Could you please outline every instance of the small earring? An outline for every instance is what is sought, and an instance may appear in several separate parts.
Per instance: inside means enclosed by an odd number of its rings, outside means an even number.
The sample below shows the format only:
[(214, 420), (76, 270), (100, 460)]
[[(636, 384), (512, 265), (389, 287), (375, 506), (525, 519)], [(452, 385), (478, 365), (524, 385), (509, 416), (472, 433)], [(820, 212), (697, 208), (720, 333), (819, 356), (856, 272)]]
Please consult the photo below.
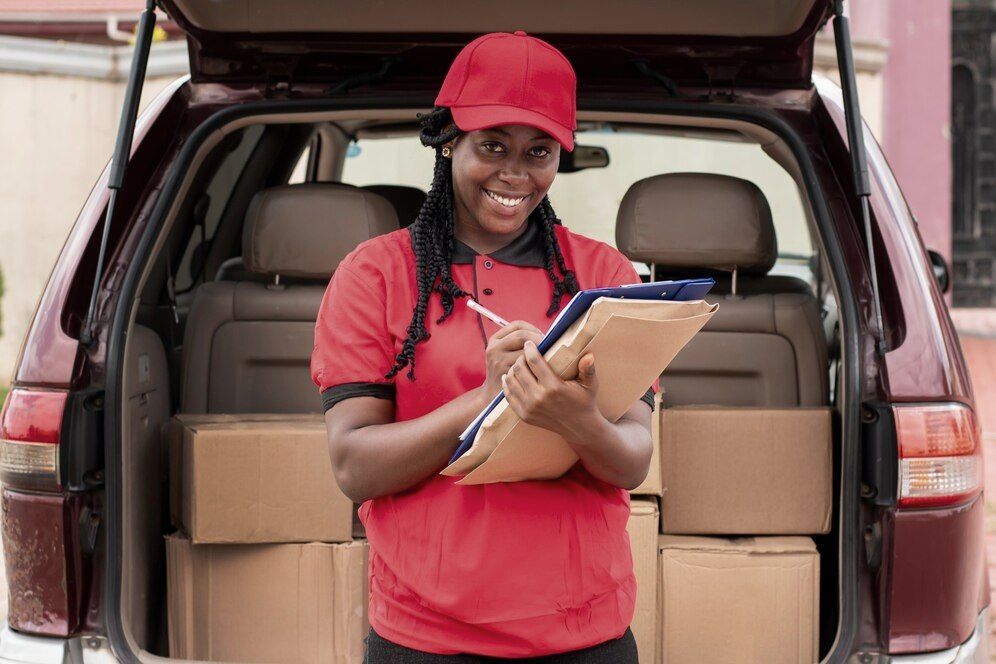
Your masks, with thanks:
[(441, 151), (442, 156), (448, 159), (451, 155), (451, 151), (450, 147), (443, 147)]

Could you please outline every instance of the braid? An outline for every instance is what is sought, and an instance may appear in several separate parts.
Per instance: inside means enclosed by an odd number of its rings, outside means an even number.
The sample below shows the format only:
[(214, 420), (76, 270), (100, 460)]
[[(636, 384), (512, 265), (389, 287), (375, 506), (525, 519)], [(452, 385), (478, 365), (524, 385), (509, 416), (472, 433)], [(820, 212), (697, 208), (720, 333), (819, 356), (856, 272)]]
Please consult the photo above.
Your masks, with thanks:
[[(442, 147), (459, 136), (462, 132), (454, 125), (449, 108), (436, 106), (431, 112), (418, 115), (421, 126), (420, 139), (424, 146), (433, 148), (436, 152), (433, 177), (426, 199), (411, 227), (411, 232), (416, 263), (416, 277), (418, 293), (411, 321), (407, 328), (407, 336), (392, 368), (384, 377), (391, 378), (397, 375), (405, 366), (409, 367), (407, 375), (410, 380), (415, 380), (415, 346), (429, 338), (426, 323), (430, 297), (433, 292), (438, 292), (444, 313), (435, 321), (438, 325), (452, 314), (456, 298), (469, 296), (453, 281), (451, 269), (455, 238), (454, 199), (451, 159), (442, 156)], [(558, 310), (563, 295), (577, 293), (578, 287), (574, 272), (567, 269), (553, 226), (561, 224), (554, 211), (547, 196), (532, 214), (542, 230), (546, 261), (546, 270), (553, 284), (553, 297), (547, 316), (551, 316)]]
[[(552, 316), (560, 307), (560, 302), (564, 295), (572, 295), (578, 292), (579, 288), (575, 273), (567, 268), (562, 252), (556, 237), (555, 226), (561, 225), (561, 221), (556, 215), (548, 196), (545, 196), (534, 212), (539, 221), (544, 243), (545, 259), (545, 268), (553, 284), (553, 292), (551, 304), (547, 312), (548, 317)], [(558, 278), (554, 265), (563, 277)]]

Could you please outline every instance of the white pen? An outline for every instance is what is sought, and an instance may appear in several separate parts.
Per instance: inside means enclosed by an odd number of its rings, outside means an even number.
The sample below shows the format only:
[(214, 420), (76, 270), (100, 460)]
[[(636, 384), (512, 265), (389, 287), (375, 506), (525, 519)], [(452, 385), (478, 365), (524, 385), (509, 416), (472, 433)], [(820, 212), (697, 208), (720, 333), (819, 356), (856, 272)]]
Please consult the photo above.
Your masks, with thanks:
[(510, 323), (481, 305), (472, 298), (468, 298), (466, 301), (468, 307), (482, 315), (501, 327), (509, 325)]

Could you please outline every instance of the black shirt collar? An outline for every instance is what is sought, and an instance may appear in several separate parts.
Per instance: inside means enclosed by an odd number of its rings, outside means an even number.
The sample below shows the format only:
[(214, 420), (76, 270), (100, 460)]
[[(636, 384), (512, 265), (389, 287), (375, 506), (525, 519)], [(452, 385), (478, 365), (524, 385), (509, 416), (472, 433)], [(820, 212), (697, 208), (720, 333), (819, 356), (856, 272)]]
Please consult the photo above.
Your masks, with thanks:
[[(537, 222), (529, 219), (527, 229), (522, 234), (507, 245), (489, 254), (491, 258), (506, 264), (522, 267), (545, 267), (546, 259), (539, 226)], [(461, 241), (454, 239), (454, 248), (451, 263), (456, 264), (472, 264), (479, 254)], [(408, 227), (411, 232), (414, 225)]]

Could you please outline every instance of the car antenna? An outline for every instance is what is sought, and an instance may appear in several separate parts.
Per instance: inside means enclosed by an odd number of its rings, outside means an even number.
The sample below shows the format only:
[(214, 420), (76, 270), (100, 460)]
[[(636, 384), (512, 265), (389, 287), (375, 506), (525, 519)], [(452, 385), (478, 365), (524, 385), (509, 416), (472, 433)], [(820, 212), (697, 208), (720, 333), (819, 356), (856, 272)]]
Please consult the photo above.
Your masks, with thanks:
[(860, 203), (872, 289), (877, 341), (876, 348), (879, 357), (883, 357), (888, 350), (883, 319), (870, 215), (869, 202), (871, 193), (862, 128), (848, 18), (844, 13), (844, 0), (834, 0), (834, 14), (833, 25), (845, 118), (855, 191)]
[(153, 38), (156, 19), (155, 12), (155, 0), (147, 0), (145, 9), (141, 14), (136, 31), (135, 47), (126, 88), (118, 129), (115, 147), (111, 160), (108, 183), (109, 195), (103, 226), (92, 290), (86, 315), (81, 329), (80, 342), (87, 347), (91, 346), (95, 340), (93, 329), (93, 319), (98, 291), (100, 285), (111, 223), (115, 209), (118, 191), (122, 188), (131, 150), (132, 141), (148, 59)]

